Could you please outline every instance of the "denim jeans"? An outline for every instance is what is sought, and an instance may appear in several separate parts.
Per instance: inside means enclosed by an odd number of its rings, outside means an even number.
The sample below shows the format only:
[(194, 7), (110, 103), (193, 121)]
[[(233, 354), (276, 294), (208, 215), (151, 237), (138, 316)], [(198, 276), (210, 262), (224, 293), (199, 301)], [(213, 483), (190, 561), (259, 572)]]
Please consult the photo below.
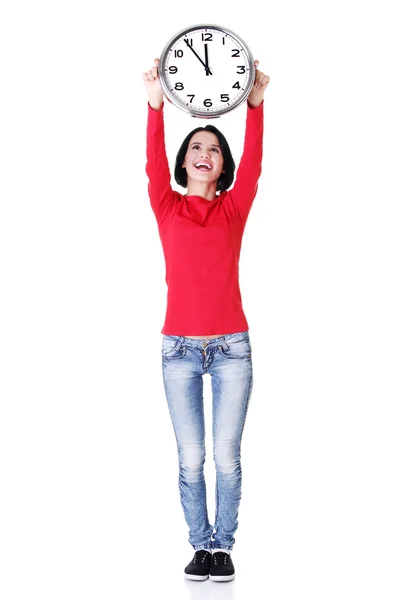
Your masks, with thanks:
[[(162, 364), (164, 387), (177, 443), (179, 466), (179, 491), (185, 519), (189, 529), (189, 541), (195, 550), (215, 548), (233, 549), (234, 534), (238, 526), (238, 512), (241, 495), (242, 476), (240, 447), (253, 381), (252, 359), (249, 331), (206, 340), (201, 340), (183, 336), (163, 335), (162, 346)], [(203, 378), (204, 374), (210, 374), (212, 395), (212, 422), (213, 456), (216, 470), (215, 501), (216, 509), (214, 527), (209, 522), (206, 498), (206, 485), (204, 475), (205, 451), (205, 429), (203, 399)]]

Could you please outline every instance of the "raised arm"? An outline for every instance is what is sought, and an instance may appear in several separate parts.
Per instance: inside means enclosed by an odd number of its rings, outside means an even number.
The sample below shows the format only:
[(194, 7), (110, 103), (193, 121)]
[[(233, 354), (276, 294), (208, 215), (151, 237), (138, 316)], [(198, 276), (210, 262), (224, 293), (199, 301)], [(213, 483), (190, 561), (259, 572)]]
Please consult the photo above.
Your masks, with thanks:
[(162, 222), (168, 213), (172, 204), (174, 198), (172, 189), (170, 184), (171, 178), (165, 146), (164, 123), (164, 98), (158, 75), (158, 68), (159, 60), (155, 58), (154, 65), (150, 70), (143, 74), (143, 79), (148, 95), (148, 113), (147, 130), (146, 153), (147, 160), (146, 165), (146, 171), (149, 181), (148, 190), (151, 206), (158, 222)]
[(148, 95), (148, 100), (150, 107), (157, 111), (162, 107), (164, 98), (163, 93), (159, 79), (158, 74), (158, 68), (159, 60), (157, 57), (154, 61), (154, 66), (148, 71), (143, 74), (143, 79)]
[(245, 136), (243, 153), (240, 161), (234, 186), (230, 192), (233, 201), (242, 219), (246, 220), (257, 191), (259, 178), (261, 173), (262, 165), (263, 143), (263, 107), (264, 93), (268, 85), (270, 77), (257, 69), (259, 61), (255, 61), (256, 72), (254, 84), (247, 101), (247, 110)]

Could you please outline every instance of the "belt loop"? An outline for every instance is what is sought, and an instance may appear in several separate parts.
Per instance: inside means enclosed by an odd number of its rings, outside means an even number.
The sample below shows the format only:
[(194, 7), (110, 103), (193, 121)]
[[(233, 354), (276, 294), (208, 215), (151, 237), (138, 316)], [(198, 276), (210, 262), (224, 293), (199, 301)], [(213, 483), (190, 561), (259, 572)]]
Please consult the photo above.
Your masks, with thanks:
[(222, 338), (222, 342), (221, 344), (224, 350), (228, 350), (229, 347), (226, 341), (226, 339), (224, 335)]

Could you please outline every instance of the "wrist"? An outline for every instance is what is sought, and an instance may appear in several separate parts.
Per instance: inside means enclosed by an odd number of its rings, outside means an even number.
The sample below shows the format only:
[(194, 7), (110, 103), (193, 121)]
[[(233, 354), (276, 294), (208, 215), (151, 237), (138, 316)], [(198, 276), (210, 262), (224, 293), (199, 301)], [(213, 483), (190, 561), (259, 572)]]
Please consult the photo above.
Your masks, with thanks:
[(150, 100), (149, 98), (148, 103), (150, 107), (150, 108), (156, 111), (159, 111), (163, 106), (163, 100), (159, 101)]
[(248, 98), (247, 103), (250, 108), (257, 108), (262, 105), (264, 100), (262, 99), (258, 101), (253, 100)]

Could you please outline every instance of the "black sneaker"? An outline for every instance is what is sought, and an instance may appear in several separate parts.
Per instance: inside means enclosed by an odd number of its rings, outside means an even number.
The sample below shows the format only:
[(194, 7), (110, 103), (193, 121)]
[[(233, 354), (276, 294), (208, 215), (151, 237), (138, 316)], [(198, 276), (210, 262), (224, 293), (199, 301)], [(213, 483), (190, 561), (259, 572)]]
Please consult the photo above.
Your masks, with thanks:
[(196, 551), (192, 560), (186, 567), (184, 571), (184, 575), (186, 579), (195, 580), (199, 581), (208, 579), (209, 575), (210, 566), (211, 558), (211, 552), (204, 550)]
[(233, 563), (230, 554), (222, 551), (218, 552), (219, 551), (212, 553), (211, 561), (211, 565), (210, 569), (209, 578), (214, 581), (229, 581), (235, 578), (235, 571)]

